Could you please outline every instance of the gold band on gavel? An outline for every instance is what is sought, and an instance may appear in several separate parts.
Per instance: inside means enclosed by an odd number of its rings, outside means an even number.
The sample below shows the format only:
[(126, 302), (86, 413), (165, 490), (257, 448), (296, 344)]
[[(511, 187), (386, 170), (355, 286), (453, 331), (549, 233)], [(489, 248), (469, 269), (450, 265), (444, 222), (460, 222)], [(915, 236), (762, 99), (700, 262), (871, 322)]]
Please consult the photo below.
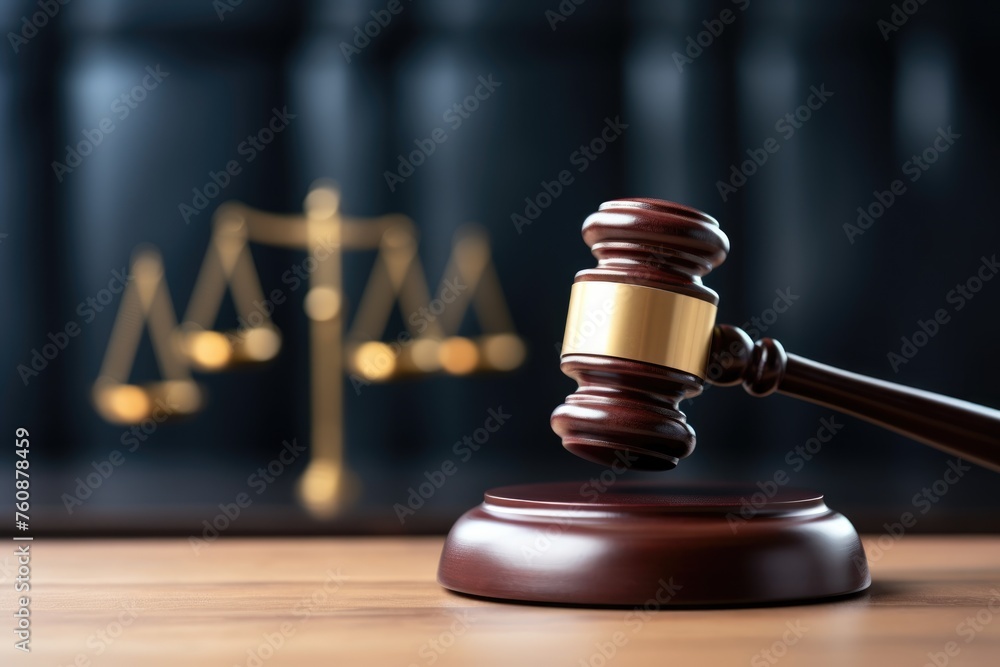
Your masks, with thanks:
[(683, 294), (642, 286), (608, 282), (582, 281), (574, 284), (572, 288), (565, 335), (561, 355), (590, 354), (642, 361), (683, 371), (704, 379), (717, 307), (709, 302)]

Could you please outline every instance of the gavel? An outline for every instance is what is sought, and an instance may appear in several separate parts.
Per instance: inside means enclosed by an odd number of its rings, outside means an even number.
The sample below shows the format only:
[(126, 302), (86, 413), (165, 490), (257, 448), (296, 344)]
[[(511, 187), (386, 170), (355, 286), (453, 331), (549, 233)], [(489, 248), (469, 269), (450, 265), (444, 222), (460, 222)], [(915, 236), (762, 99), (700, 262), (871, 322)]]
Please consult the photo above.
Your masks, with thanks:
[(762, 397), (776, 392), (838, 410), (985, 467), (1000, 471), (1000, 410), (848, 372), (786, 352), (779, 342), (769, 337), (755, 342), (740, 328), (715, 322), (719, 296), (701, 280), (726, 259), (730, 242), (714, 218), (698, 210), (668, 201), (636, 198), (607, 201), (583, 225), (583, 238), (597, 260), (597, 266), (577, 273), (573, 284), (560, 368), (580, 386), (551, 416), (551, 424), (566, 449), (592, 462), (611, 465), (625, 452), (634, 470), (671, 470), (695, 449), (696, 437), (678, 403), (701, 394), (705, 383), (720, 386), (742, 385), (751, 395)]

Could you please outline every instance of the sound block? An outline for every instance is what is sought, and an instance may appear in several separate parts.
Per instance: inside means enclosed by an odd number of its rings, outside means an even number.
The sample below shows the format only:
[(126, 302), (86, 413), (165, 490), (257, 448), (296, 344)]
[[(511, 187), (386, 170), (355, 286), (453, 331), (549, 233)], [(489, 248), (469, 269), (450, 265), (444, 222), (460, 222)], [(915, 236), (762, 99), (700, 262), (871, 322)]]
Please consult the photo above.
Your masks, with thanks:
[(758, 487), (667, 487), (619, 481), (601, 493), (591, 484), (563, 483), (511, 486), (488, 490), (482, 504), (463, 515), (449, 532), (439, 564), (438, 581), (446, 588), (461, 593), (504, 600), (590, 606), (702, 606), (747, 605), (817, 600), (864, 591), (871, 583), (862, 543), (849, 520), (828, 508), (821, 493), (780, 487), (770, 499)]

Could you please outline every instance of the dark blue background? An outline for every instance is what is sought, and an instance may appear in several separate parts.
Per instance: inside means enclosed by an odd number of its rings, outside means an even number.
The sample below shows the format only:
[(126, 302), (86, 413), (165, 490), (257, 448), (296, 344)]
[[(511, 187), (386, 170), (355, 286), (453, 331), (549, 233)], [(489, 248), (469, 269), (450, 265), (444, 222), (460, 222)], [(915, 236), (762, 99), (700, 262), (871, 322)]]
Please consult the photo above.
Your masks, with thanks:
[[(346, 392), (348, 457), (366, 485), (360, 504), (333, 524), (314, 524), (293, 502), (293, 482), (304, 461), (274, 484), (234, 530), (441, 530), (493, 484), (595, 476), (601, 470), (564, 452), (547, 424), (550, 412), (575, 385), (558, 371), (558, 354), (572, 274), (594, 263), (579, 236), (580, 223), (604, 200), (622, 196), (662, 197), (695, 206), (717, 217), (733, 243), (730, 259), (706, 281), (722, 295), (719, 320), (740, 324), (770, 307), (780, 289), (801, 297), (767, 331), (796, 353), (837, 366), (998, 407), (1000, 280), (989, 283), (896, 374), (886, 358), (946, 301), (948, 292), (1000, 249), (995, 203), (998, 137), (995, 121), (997, 8), (977, 2), (929, 2), (886, 38), (878, 24), (894, 12), (890, 2), (821, 3), (752, 1), (744, 12), (735, 2), (586, 2), (552, 28), (546, 14), (560, 4), (427, 0), (402, 3), (403, 11), (348, 63), (339, 47), (386, 2), (243, 2), (220, 16), (209, 0), (165, 2), (75, 1), (64, 7), (15, 54), (7, 37), (0, 63), (0, 233), (0, 289), (3, 429), (30, 428), (38, 476), (34, 500), (47, 506), (38, 530), (193, 532), (217, 503), (231, 501), (254, 470), (274, 457), (283, 439), (308, 440), (308, 332), (299, 290), (274, 316), (286, 339), (278, 362), (262, 370), (199, 377), (212, 396), (209, 408), (190, 421), (162, 427), (71, 517), (58, 498), (119, 444), (122, 428), (103, 423), (88, 403), (119, 301), (100, 314), (27, 388), (15, 368), (77, 315), (77, 304), (98, 292), (141, 242), (160, 247), (174, 304), (183, 313), (210, 235), (211, 210), (236, 198), (265, 210), (296, 211), (314, 178), (333, 177), (343, 189), (343, 208), (350, 215), (408, 214), (420, 227), (422, 260), (434, 287), (445, 268), (454, 230), (472, 220), (489, 229), (498, 271), (517, 326), (530, 345), (528, 363), (514, 374), (461, 379), (437, 377)], [(830, 411), (780, 397), (757, 400), (736, 389), (712, 389), (685, 408), (700, 437), (697, 452), (663, 480), (763, 481), (784, 468), (786, 452), (813, 436)], [(947, 456), (845, 417), (845, 429), (791, 480), (820, 490), (864, 529), (875, 530), (913, 507), (913, 496), (944, 473)], [(994, 474), (975, 469), (922, 517), (916, 529), (996, 530), (999, 505)], [(514, 416), (403, 528), (391, 508), (453, 453), (452, 444), (482, 425), (488, 408), (501, 406)], [(237, 152), (237, 146), (285, 105), (297, 118), (187, 226), (177, 209)], [(157, 64), (171, 74), (61, 183), (50, 165), (109, 112), (111, 102)], [(436, 127), (447, 127), (441, 115), (489, 74), (502, 84), (411, 177), (390, 192), (383, 174)], [(520, 234), (510, 218), (565, 168), (575, 181)], [(908, 189), (864, 234), (849, 242), (844, 229), (896, 178)], [(724, 202), (717, 184), (771, 136), (781, 148)], [(580, 174), (571, 153), (598, 135), (606, 118), (620, 117), (629, 129)], [(914, 183), (901, 168), (947, 126), (962, 136)], [(266, 291), (281, 286), (280, 274), (304, 255), (255, 245), (253, 254)], [(834, 94), (788, 139), (774, 124), (807, 100), (812, 85)], [(726, 9), (736, 18), (679, 71), (675, 57)], [(373, 257), (358, 254), (346, 261), (348, 306), (357, 302)], [(0, 9), (5, 36), (40, 8), (33, 2), (7, 2)], [(156, 375), (147, 341), (134, 370), (139, 380)], [(219, 325), (234, 325), (231, 307)]]

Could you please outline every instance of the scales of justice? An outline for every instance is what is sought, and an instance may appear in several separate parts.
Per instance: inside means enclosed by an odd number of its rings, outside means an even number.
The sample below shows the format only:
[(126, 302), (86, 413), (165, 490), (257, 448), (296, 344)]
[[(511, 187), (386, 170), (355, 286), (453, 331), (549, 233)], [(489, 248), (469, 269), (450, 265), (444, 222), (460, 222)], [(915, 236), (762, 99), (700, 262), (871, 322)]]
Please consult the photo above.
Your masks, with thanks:
[[(279, 354), (283, 338), (266, 311), (255, 305), (265, 303), (265, 294), (250, 251), (250, 242), (307, 251), (304, 267), (309, 273), (303, 307), (310, 324), (310, 460), (297, 486), (299, 502), (316, 518), (330, 518), (356, 495), (358, 482), (344, 464), (344, 373), (350, 373), (350, 382), (366, 384), (440, 373), (461, 376), (482, 372), (508, 372), (522, 365), (526, 351), (523, 340), (517, 336), (491, 256), (486, 232), (471, 226), (458, 230), (442, 282), (456, 276), (466, 288), (454, 294), (454, 301), (435, 311), (417, 249), (417, 229), (412, 220), (400, 213), (362, 219), (342, 215), (339, 191), (331, 183), (317, 183), (308, 191), (302, 214), (272, 214), (233, 201), (219, 206), (214, 215), (212, 236), (183, 319), (179, 324), (167, 287), (161, 255), (149, 245), (137, 247), (131, 261), (131, 278), (124, 292), (92, 398), (97, 412), (110, 423), (135, 425), (149, 418), (157, 406), (167, 405), (170, 417), (189, 416), (205, 408), (205, 394), (191, 372), (213, 373), (270, 362)], [(341, 254), (346, 251), (377, 251), (372, 272), (361, 296), (350, 328), (346, 330)], [(128, 380), (143, 332), (147, 328), (162, 379), (139, 384)], [(225, 330), (213, 329), (228, 286), (241, 326)], [(397, 301), (407, 330), (395, 343), (382, 341)], [(457, 335), (468, 307), (474, 307), (482, 333), (474, 338)], [(415, 331), (409, 315), (422, 309), (435, 317), (420, 319), (421, 331)]]

